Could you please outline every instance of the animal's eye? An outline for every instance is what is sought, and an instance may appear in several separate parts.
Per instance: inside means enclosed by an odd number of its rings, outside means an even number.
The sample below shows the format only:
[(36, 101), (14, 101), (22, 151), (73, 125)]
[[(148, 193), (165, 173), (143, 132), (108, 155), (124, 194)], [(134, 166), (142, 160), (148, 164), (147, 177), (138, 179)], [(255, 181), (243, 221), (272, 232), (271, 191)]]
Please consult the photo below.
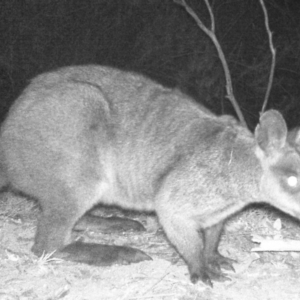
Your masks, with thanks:
[(300, 191), (300, 183), (299, 176), (297, 176), (294, 172), (291, 174), (286, 174), (282, 176), (282, 183), (284, 188), (288, 190), (289, 190), (290, 193), (299, 193)]
[(295, 176), (290, 176), (288, 177), (287, 178), (287, 182), (288, 186), (292, 188), (296, 188), (298, 185), (298, 178)]
[(299, 193), (300, 191), (300, 170), (296, 169), (292, 164), (293, 163), (286, 163), (284, 164), (273, 168), (274, 175), (280, 180), (282, 187), (291, 193)]

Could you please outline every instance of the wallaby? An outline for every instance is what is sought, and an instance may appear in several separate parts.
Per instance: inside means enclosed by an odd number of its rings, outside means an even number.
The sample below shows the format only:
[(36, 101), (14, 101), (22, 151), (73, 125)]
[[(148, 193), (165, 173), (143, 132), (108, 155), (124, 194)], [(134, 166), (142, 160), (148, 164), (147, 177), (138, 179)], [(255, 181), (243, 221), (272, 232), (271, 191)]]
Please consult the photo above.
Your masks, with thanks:
[(77, 220), (97, 203), (101, 203), (141, 211), (155, 211), (168, 238), (182, 256), (188, 266), (192, 282), (202, 281), (211, 285), (211, 280), (222, 280), (226, 277), (219, 268), (231, 268), (232, 260), (219, 255), (218, 246), (224, 220), (253, 202), (266, 202), (295, 217), (300, 218), (300, 157), (297, 149), (300, 144), (300, 131), (293, 134), (288, 141), (286, 123), (279, 112), (271, 109), (261, 115), (260, 122), (253, 134), (229, 116), (216, 116), (179, 91), (166, 88), (140, 75), (106, 67), (89, 65), (64, 68), (36, 77), (16, 101), (2, 127), (0, 136), (2, 187), (6, 184), (38, 200), (42, 210), (32, 251), (38, 255), (56, 250), (60, 253), (66, 253), (66, 259), (102, 265), (125, 261), (131, 262), (149, 259), (147, 255), (133, 248), (81, 243), (69, 244), (70, 233)]

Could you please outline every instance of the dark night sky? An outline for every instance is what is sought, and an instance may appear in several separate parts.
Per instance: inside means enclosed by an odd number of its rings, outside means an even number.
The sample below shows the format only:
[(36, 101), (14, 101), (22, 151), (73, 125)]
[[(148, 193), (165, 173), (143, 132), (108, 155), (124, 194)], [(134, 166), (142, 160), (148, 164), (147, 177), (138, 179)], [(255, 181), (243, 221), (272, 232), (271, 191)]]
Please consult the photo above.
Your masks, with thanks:
[[(224, 79), (223, 70), (214, 47), (211, 42), (188, 15), (183, 8), (169, 0), (101, 0), (35, 1), (3, 0), (0, 5), (0, 11), (1, 67), (0, 88), (1, 94), (0, 116), (2, 120), (10, 105), (32, 77), (45, 71), (67, 65), (74, 65), (90, 63), (103, 64), (143, 73), (165, 85), (178, 87), (206, 106), (217, 114), (234, 113), (230, 104), (225, 98)], [(232, 76), (235, 94), (247, 121), (251, 128), (256, 124), (263, 100), (269, 73), (271, 59), (262, 11), (258, 0), (219, 1), (212, 1), (218, 38), (226, 55)], [(290, 126), (299, 125), (298, 109), (299, 63), (299, 25), (300, 1), (267, 0), (266, 3), (270, 19), (270, 25), (274, 35), (274, 44), (277, 50), (276, 70), (268, 107), (279, 109), (286, 117)], [(189, 3), (205, 23), (210, 24), (204, 1), (191, 0)]]

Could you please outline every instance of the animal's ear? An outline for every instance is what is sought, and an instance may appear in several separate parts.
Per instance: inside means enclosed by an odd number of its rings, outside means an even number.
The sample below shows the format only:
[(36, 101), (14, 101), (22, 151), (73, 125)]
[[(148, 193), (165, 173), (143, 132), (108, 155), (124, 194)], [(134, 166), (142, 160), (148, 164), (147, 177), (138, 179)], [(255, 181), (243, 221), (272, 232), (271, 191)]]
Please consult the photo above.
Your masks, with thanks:
[(298, 129), (296, 135), (295, 136), (295, 140), (294, 141), (296, 145), (297, 149), (300, 149), (300, 129)]
[(285, 121), (282, 116), (278, 111), (274, 110), (269, 110), (261, 115), (260, 122), (257, 126), (255, 130), (255, 138), (258, 145), (266, 154), (270, 154), (281, 149), (285, 145), (287, 136), (287, 127)]

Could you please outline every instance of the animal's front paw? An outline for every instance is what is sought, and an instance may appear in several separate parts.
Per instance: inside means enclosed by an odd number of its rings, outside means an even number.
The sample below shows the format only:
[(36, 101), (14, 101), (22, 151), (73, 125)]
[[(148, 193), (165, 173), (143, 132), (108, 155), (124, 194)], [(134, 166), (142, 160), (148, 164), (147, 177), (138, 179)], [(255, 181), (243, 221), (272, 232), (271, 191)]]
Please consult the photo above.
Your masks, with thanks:
[(214, 254), (208, 257), (206, 263), (209, 268), (214, 270), (216, 271), (220, 271), (221, 269), (221, 268), (235, 272), (235, 270), (232, 264), (236, 262), (237, 261), (223, 256), (217, 252), (217, 253)]
[(199, 280), (208, 285), (211, 287), (213, 287), (213, 285), (212, 281), (217, 281), (222, 282), (231, 280), (230, 278), (225, 275), (222, 271), (218, 271), (214, 269), (211, 269), (207, 267), (203, 268), (202, 267), (201, 271), (191, 273), (191, 279), (192, 283), (197, 283)]

